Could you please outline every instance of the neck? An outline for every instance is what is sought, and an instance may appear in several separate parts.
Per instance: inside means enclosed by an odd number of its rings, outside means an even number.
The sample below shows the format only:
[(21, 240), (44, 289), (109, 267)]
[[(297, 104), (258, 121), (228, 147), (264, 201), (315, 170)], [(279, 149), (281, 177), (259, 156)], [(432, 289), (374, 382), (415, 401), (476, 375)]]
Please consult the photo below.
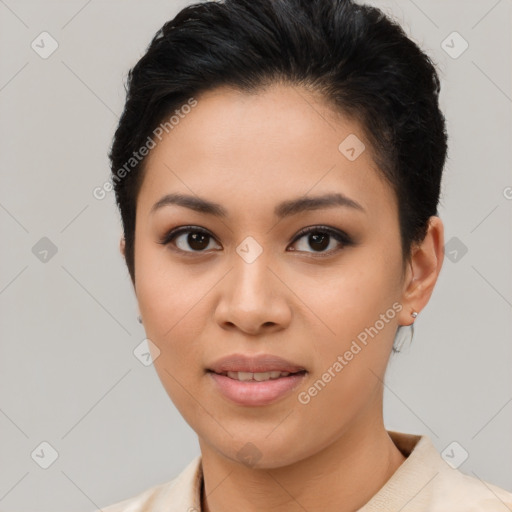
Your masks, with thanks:
[(404, 461), (405, 457), (394, 444), (382, 424), (377, 429), (374, 424), (367, 425), (365, 430), (359, 428), (348, 431), (323, 450), (291, 465), (270, 469), (250, 468), (225, 457), (214, 451), (200, 439), (205, 494), (201, 500), (202, 512), (214, 512), (237, 509), (252, 512), (270, 509), (276, 512), (304, 511), (313, 512), (341, 512), (358, 510), (376, 494)]

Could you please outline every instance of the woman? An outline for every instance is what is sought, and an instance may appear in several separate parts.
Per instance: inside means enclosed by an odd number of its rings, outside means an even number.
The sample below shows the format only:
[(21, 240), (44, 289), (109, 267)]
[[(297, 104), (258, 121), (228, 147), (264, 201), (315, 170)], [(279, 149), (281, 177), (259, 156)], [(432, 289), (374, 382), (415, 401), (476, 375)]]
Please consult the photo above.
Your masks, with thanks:
[(444, 230), (437, 208), (447, 148), (445, 120), (438, 107), (439, 81), (434, 65), (401, 28), (377, 9), (345, 0), (228, 0), (191, 5), (163, 26), (129, 76), (128, 98), (111, 150), (112, 178), (125, 232), (121, 244), (158, 374), (173, 403), (197, 434), (201, 452), (177, 478), (102, 510), (115, 511), (380, 511), (497, 511), (512, 506), (512, 493), (456, 470), (440, 456), (428, 437), (386, 430), (383, 421), (383, 381), (390, 356), (412, 332), (414, 320), (430, 299), (443, 263)]

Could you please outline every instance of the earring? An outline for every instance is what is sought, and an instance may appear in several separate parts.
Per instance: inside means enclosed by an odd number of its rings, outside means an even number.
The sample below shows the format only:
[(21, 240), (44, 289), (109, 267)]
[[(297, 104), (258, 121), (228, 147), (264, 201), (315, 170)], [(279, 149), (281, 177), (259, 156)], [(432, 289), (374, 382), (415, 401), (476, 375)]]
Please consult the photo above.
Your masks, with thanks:
[(137, 318), (138, 323), (142, 324), (143, 323), (142, 319), (140, 315), (138, 315)]
[[(414, 321), (412, 324), (405, 326), (400, 325), (397, 330), (394, 343), (392, 348), (393, 352), (400, 352), (406, 343), (411, 344), (413, 339), (414, 333)], [(414, 319), (418, 316), (417, 312), (413, 311), (411, 315)]]

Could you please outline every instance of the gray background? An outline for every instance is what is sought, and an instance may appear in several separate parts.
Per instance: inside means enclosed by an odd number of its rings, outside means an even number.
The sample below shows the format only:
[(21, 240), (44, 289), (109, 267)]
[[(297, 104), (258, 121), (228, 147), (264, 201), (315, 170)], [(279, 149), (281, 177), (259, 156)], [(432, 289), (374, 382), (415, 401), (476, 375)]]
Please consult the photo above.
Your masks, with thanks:
[[(112, 192), (103, 200), (94, 199), (92, 191), (109, 179), (107, 153), (124, 101), (124, 80), (127, 70), (137, 61), (158, 28), (190, 2), (115, 0), (46, 1), (0, 0), (0, 226), (1, 230), (0, 259), (0, 509), (4, 511), (87, 511), (124, 499), (176, 476), (199, 451), (196, 435), (173, 407), (152, 366), (145, 367), (132, 353), (146, 336), (136, 320), (138, 311), (128, 274), (118, 250), (121, 227)], [(444, 179), (440, 215), (445, 224), (446, 260), (431, 301), (417, 319), (413, 345), (403, 353), (392, 357), (386, 378), (385, 419), (387, 429), (428, 434), (441, 453), (454, 440), (470, 455), (459, 469), (512, 491), (512, 314), (512, 268), (511, 83), (511, 0), (449, 0), (371, 2), (393, 15), (438, 64), (442, 80), (442, 106), (448, 121), (450, 152)], [(455, 30), (469, 43), (469, 49), (454, 59), (440, 45)], [(30, 45), (46, 30), (60, 46), (45, 60)], [(52, 451), (39, 445), (45, 441), (59, 453), (56, 462), (42, 470)], [(462, 40), (449, 38), (450, 52), (460, 52)], [(40, 252), (49, 246), (46, 236), (57, 249), (57, 254)]]

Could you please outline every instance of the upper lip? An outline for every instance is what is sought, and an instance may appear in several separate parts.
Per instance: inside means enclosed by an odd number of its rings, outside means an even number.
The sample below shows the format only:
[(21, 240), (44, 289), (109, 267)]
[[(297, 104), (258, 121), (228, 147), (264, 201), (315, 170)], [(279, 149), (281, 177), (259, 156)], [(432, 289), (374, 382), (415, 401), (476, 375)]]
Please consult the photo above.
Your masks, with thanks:
[(293, 373), (305, 370), (303, 366), (286, 360), (278, 356), (269, 354), (262, 354), (252, 356), (243, 354), (231, 354), (217, 360), (208, 367), (208, 370), (218, 373), (231, 372), (249, 372), (253, 373), (264, 372), (277, 371)]

